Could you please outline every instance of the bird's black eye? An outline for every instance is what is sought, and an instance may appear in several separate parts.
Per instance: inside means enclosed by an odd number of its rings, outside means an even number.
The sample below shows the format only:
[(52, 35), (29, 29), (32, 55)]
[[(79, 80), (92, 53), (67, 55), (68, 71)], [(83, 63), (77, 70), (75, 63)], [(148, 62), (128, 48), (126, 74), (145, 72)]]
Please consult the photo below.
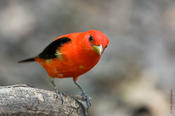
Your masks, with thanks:
[(89, 41), (92, 41), (93, 39), (93, 38), (90, 34)]

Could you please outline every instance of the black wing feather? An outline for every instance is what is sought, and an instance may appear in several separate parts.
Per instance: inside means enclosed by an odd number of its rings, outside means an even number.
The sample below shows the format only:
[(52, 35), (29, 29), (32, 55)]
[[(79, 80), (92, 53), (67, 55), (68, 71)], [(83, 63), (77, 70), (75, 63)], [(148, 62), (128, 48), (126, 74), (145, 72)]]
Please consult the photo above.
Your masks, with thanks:
[(55, 56), (56, 52), (56, 50), (64, 44), (70, 42), (71, 40), (71, 39), (67, 37), (63, 37), (54, 41), (45, 48), (38, 56), (39, 58), (44, 59), (49, 59), (56, 58), (56, 54)]

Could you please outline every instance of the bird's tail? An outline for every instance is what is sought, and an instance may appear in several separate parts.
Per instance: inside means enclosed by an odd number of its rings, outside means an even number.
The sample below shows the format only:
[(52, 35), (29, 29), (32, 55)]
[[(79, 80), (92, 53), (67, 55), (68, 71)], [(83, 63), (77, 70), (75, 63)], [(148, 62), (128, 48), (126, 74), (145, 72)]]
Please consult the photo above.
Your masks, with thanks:
[(17, 62), (19, 63), (24, 63), (31, 62), (35, 61), (35, 57), (31, 58), (25, 59), (23, 60)]

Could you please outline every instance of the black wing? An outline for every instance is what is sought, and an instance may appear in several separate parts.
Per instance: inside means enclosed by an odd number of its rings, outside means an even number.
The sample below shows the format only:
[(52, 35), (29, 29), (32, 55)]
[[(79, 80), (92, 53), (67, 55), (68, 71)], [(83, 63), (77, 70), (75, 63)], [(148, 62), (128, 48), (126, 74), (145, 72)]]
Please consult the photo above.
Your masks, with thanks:
[(71, 40), (72, 39), (65, 37), (63, 37), (54, 41), (45, 48), (38, 56), (39, 58), (44, 59), (49, 59), (56, 58), (56, 50), (64, 44), (70, 42)]

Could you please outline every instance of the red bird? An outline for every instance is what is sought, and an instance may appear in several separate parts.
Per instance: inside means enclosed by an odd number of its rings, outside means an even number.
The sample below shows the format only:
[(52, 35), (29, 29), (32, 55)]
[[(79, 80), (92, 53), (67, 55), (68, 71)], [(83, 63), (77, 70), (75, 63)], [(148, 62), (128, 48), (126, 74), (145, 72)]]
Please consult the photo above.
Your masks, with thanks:
[(50, 77), (50, 81), (56, 91), (59, 92), (56, 87), (55, 83), (54, 82), (54, 78), (73, 78), (74, 83), (80, 88), (83, 97), (86, 101), (88, 107), (90, 106), (90, 102), (89, 98), (85, 93), (85, 92), (78, 83), (77, 81), (79, 76), (85, 73), (95, 66), (98, 62), (101, 57), (102, 53), (103, 53), (105, 48), (108, 46), (109, 42), (108, 38), (101, 32), (97, 30), (90, 30), (86, 32), (85, 32), (70, 33), (70, 34), (63, 35), (59, 37), (45, 48), (40, 54), (35, 57), (19, 61), (19, 63), (35, 61), (39, 63), (47, 72)]

